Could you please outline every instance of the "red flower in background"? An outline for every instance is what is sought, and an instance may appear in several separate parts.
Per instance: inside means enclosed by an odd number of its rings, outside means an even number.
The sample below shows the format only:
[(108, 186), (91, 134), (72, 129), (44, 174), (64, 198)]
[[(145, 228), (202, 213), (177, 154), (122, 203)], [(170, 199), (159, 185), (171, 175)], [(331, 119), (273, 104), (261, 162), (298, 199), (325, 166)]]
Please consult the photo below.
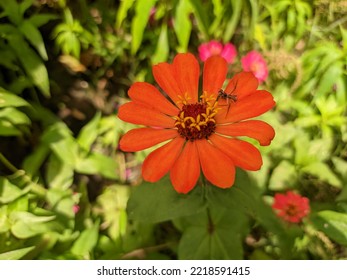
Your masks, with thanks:
[(199, 53), (199, 56), (202, 61), (205, 61), (210, 57), (214, 55), (219, 55), (223, 57), (228, 63), (232, 63), (234, 60), (237, 54), (237, 52), (236, 48), (233, 44), (229, 43), (228, 43), (223, 46), (223, 44), (215, 40), (209, 41), (211, 42), (201, 44), (198, 49)]
[[(171, 181), (176, 191), (180, 193), (187, 193), (193, 189), (202, 171), (207, 180), (216, 186), (222, 188), (228, 188), (233, 185), (235, 177), (235, 166), (248, 170), (259, 170), (262, 164), (262, 159), (259, 150), (248, 142), (236, 138), (240, 135), (253, 138), (259, 141), (260, 145), (269, 145), (275, 134), (274, 129), (268, 124), (259, 120), (247, 120), (265, 113), (275, 105), (272, 95), (264, 90), (257, 90), (258, 82), (251, 72), (243, 72), (235, 75), (228, 83), (221, 98), (220, 93), (226, 78), (227, 70), (227, 61), (220, 56), (214, 56), (207, 59), (204, 66), (203, 75), (202, 90), (199, 92), (199, 84), (200, 66), (194, 55), (188, 54), (177, 54), (172, 64), (162, 63), (153, 66), (153, 76), (161, 88), (167, 95), (168, 99), (154, 86), (145, 82), (136, 82), (130, 88), (128, 94), (132, 101), (120, 106), (118, 117), (124, 121), (146, 126), (131, 130), (124, 135), (120, 141), (120, 148), (124, 151), (132, 152), (146, 149), (160, 143), (166, 143), (150, 153), (144, 161), (142, 168), (142, 175), (145, 181), (156, 182), (169, 172)], [(232, 94), (233, 100), (227, 98)]]
[(289, 191), (285, 194), (275, 194), (274, 198), (274, 202), (272, 207), (276, 212), (279, 217), (286, 221), (293, 223), (300, 223), (303, 218), (309, 214), (310, 210), (309, 199), (293, 192)]
[(266, 62), (262, 56), (261, 54), (256, 51), (252, 51), (248, 53), (243, 57), (241, 59), (242, 66), (244, 71), (249, 71), (253, 72), (253, 73), (260, 83), (261, 83), (267, 79), (268, 75), (268, 70)]

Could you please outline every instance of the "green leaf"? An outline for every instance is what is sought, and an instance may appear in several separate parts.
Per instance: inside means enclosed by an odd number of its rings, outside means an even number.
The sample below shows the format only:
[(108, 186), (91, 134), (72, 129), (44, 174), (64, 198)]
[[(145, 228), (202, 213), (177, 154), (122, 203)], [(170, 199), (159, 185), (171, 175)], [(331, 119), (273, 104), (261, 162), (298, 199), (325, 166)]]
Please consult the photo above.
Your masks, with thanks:
[(117, 12), (116, 19), (116, 27), (117, 29), (120, 28), (122, 23), (127, 16), (128, 11), (133, 5), (135, 1), (136, 0), (124, 0), (120, 2), (120, 4), (119, 8)]
[(20, 248), (22, 249), (13, 250), (8, 252), (2, 253), (0, 255), (0, 260), (18, 260), (25, 256), (28, 253), (32, 251), (35, 247), (36, 246), (30, 246), (32, 247)]
[(12, 222), (11, 231), (14, 236), (20, 239), (24, 239), (32, 237), (39, 234), (45, 233), (54, 229), (53, 224), (48, 222), (55, 220), (55, 216), (37, 216), (31, 213), (27, 212), (12, 212), (10, 215), (10, 219)]
[(328, 165), (322, 162), (315, 162), (303, 167), (300, 171), (305, 172), (315, 176), (321, 180), (326, 182), (336, 187), (341, 187), (341, 182), (337, 176), (333, 173)]
[(315, 92), (314, 98), (319, 98), (326, 95), (327, 94), (331, 93), (333, 90), (333, 86), (335, 83), (336, 79), (342, 75), (343, 74), (343, 70), (338, 63), (334, 63), (326, 70), (320, 79), (319, 84), (316, 91)]
[(104, 219), (103, 220), (107, 226), (107, 231), (112, 240), (116, 241), (126, 234), (127, 226), (127, 218), (126, 209), (127, 203), (130, 193), (130, 187), (123, 185), (111, 185), (104, 189), (103, 193), (97, 197), (97, 202), (102, 210), (103, 215)]
[(218, 188), (214, 186), (207, 186), (206, 195), (209, 204), (211, 208), (218, 207), (224, 207), (230, 209), (237, 209), (241, 212), (251, 213), (255, 210), (253, 209), (254, 203), (254, 199), (256, 195), (259, 191), (255, 185), (255, 184), (249, 177), (247, 173), (241, 170), (237, 170), (236, 174), (236, 179), (234, 184), (231, 188), (225, 189)]
[(193, 8), (194, 15), (196, 16), (199, 29), (203, 36), (205, 40), (208, 40), (209, 36), (208, 31), (210, 23), (209, 22), (207, 13), (205, 8), (202, 4), (202, 1), (200, 0), (189, 0), (190, 3)]
[(347, 31), (342, 25), (338, 26), (340, 27), (340, 30), (342, 38), (343, 51), (346, 52), (347, 52)]
[(273, 191), (282, 191), (289, 188), (294, 186), (297, 182), (297, 174), (295, 166), (291, 163), (285, 160), (282, 160), (275, 168), (272, 173), (269, 183), (269, 189)]
[(77, 163), (79, 155), (78, 156), (79, 150), (79, 149), (78, 145), (76, 141), (73, 137), (67, 137), (64, 139), (51, 143), (50, 146), (56, 156), (64, 163), (70, 166), (70, 167), (74, 168)]
[(347, 161), (337, 157), (333, 157), (332, 160), (333, 164), (334, 162), (335, 169), (344, 179), (345, 180), (347, 181)]
[(14, 125), (29, 125), (31, 124), (31, 120), (30, 119), (27, 115), (20, 111), (12, 107), (7, 107), (3, 109), (0, 109), (0, 118), (3, 119), (4, 119), (10, 122)]
[(225, 42), (229, 42), (234, 34), (236, 28), (238, 24), (241, 17), (242, 9), (242, 5), (244, 2), (245, 1), (231, 0), (232, 8), (232, 15), (226, 26), (226, 29), (224, 33), (223, 40)]
[(31, 154), (26, 157), (23, 163), (23, 168), (27, 174), (31, 176), (32, 177), (37, 174), (37, 172), (44, 162), (50, 152), (49, 147), (46, 145), (40, 145), (39, 147), (34, 150)]
[(16, 96), (15, 94), (11, 93), (0, 87), (0, 108), (7, 107), (13, 107), (30, 106), (30, 104), (20, 97)]
[(23, 21), (19, 27), (19, 29), (27, 40), (31, 43), (32, 46), (34, 46), (40, 55), (44, 60), (47, 60), (48, 58), (43, 39), (40, 32), (30, 21), (26, 20), (24, 21)]
[[(8, 232), (10, 229), (11, 224), (10, 223), (8, 217), (8, 207), (6, 206), (1, 206), (0, 209), (0, 234), (2, 234)], [(0, 242), (0, 247), (2, 247), (1, 244)]]
[(65, 190), (69, 189), (72, 185), (74, 178), (74, 171), (69, 164), (66, 164), (59, 159), (55, 154), (52, 154), (49, 159), (47, 168), (46, 177), (46, 181), (47, 181), (50, 188), (56, 189)]
[(19, 188), (15, 185), (10, 182), (10, 181), (3, 177), (0, 177), (0, 204), (6, 204), (11, 202), (24, 195), (30, 191), (30, 189), (28, 188), (21, 189)]
[(3, 136), (17, 136), (22, 135), (22, 132), (20, 130), (13, 126), (13, 124), (6, 120), (1, 120), (0, 118), (0, 135)]
[(223, 5), (221, 0), (212, 0), (213, 8), (213, 14), (214, 18), (212, 23), (210, 24), (209, 29), (209, 34), (215, 34), (216, 38), (220, 37), (220, 32), (224, 32), (221, 27), (220, 29), (221, 23), (222, 19), (223, 21), (225, 11), (226, 9), (226, 5)]
[(205, 208), (205, 203), (201, 187), (195, 187), (194, 190), (187, 194), (178, 194), (172, 187), (168, 177), (163, 177), (165, 178), (155, 183), (144, 183), (139, 186), (135, 187), (133, 193), (132, 193), (128, 202), (127, 211), (130, 219), (132, 219), (146, 223), (153, 223), (165, 221), (183, 216), (190, 215), (200, 212)]
[(89, 123), (82, 128), (77, 138), (77, 141), (80, 146), (87, 151), (91, 150), (91, 145), (93, 144), (96, 139), (98, 135), (98, 128), (101, 117), (101, 113), (99, 112), (98, 112)]
[(131, 53), (134, 54), (136, 53), (140, 46), (143, 38), (144, 31), (148, 23), (148, 19), (150, 15), (150, 11), (151, 9), (155, 4), (157, 0), (139, 0), (137, 1), (136, 2), (136, 13), (135, 17), (132, 22), (131, 29), (132, 40), (131, 43)]
[(38, 28), (45, 24), (49, 21), (51, 20), (58, 19), (59, 17), (59, 16), (52, 14), (38, 13), (40, 14), (35, 14), (31, 16), (28, 20), (31, 24)]
[(20, 8), (17, 2), (18, 1), (0, 1), (0, 5), (4, 10), (5, 15), (7, 15), (11, 22), (17, 25), (20, 24), (21, 21), (23, 17), (21, 13)]
[(20, 36), (14, 34), (8, 37), (10, 46), (14, 50), (24, 69), (26, 73), (31, 79), (34, 85), (38, 87), (43, 94), (47, 97), (50, 97), (50, 92), (48, 74), (47, 70), (45, 66), (40, 58), (30, 47), (24, 39)]
[(63, 215), (64, 221), (65, 221), (69, 220), (66, 218), (73, 218), (74, 214), (73, 210), (74, 202), (72, 193), (71, 189), (66, 190), (55, 188), (57, 189), (48, 189), (46, 197), (47, 201), (55, 213), (58, 213)]
[(73, 245), (71, 249), (71, 252), (75, 255), (85, 257), (88, 253), (92, 252), (93, 249), (96, 245), (98, 240), (99, 234), (99, 222), (96, 222), (91, 228), (84, 230), (76, 241)]
[[(192, 12), (192, 8), (189, 1), (184, 0), (180, 0), (177, 6), (175, 14), (174, 26), (173, 27), (179, 43), (180, 51), (185, 52), (187, 51), (190, 36), (191, 32), (192, 26), (190, 18), (190, 13)], [(159, 43), (158, 46), (159, 48)]]
[(105, 178), (112, 179), (119, 179), (119, 176), (117, 174), (118, 165), (116, 161), (113, 159), (102, 154), (98, 153), (93, 153), (84, 158), (79, 159), (77, 163), (76, 162), (75, 170), (80, 173), (85, 174), (96, 174), (104, 176)]
[(215, 207), (197, 215), (184, 218), (185, 229), (179, 244), (178, 251), (178, 257), (185, 260), (196, 259), (204, 260), (209, 259), (215, 260), (218, 259), (224, 259), (228, 260), (233, 259), (243, 259), (243, 247), (242, 242), (244, 237), (248, 230), (247, 221), (246, 216), (236, 210), (232, 210), (224, 208)]
[(32, 5), (34, 0), (23, 0), (19, 5), (19, 10), (22, 17), (23, 17), (24, 14), (26, 10), (30, 8)]
[(328, 210), (323, 211), (319, 212), (311, 218), (312, 221), (315, 226), (319, 230), (323, 232), (329, 237), (338, 243), (342, 245), (347, 246), (347, 214), (340, 213)]
[(152, 58), (152, 64), (157, 64), (157, 63), (166, 61), (169, 53), (169, 47), (167, 29), (167, 25), (165, 24), (163, 24), (161, 30), (161, 31), (157, 44), (156, 50)]

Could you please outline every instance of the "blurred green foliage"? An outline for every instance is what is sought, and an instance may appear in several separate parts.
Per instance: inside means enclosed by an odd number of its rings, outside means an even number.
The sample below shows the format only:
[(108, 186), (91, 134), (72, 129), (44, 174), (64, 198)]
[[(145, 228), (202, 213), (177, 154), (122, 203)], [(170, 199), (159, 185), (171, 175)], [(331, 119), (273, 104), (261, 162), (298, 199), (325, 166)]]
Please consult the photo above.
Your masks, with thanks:
[[(347, 94), (347, 6), (346, 1), (310, 0), (249, 0), (241, 1), (165, 0), (79, 1), (57, 0), (0, 0), (0, 259), (267, 259), (345, 259), (347, 255), (347, 120), (346, 116)], [(170, 61), (177, 52), (191, 52), (197, 54), (198, 45), (213, 39), (233, 43), (241, 56), (254, 49), (262, 53), (268, 63), (270, 76), (261, 87), (270, 91), (277, 102), (276, 108), (261, 118), (275, 127), (276, 135), (270, 147), (260, 147), (264, 163), (261, 171), (249, 172), (238, 170), (235, 186), (226, 192), (211, 186), (195, 189), (187, 195), (176, 194), (167, 178), (153, 184), (142, 182), (140, 172), (142, 161), (149, 152), (124, 153), (117, 148), (120, 137), (134, 126), (121, 122), (116, 116), (118, 107), (127, 101), (127, 89), (135, 81), (153, 81), (151, 65), (164, 61)], [(302, 224), (289, 225), (280, 220), (270, 208), (274, 193), (293, 189), (310, 199), (311, 213)], [(230, 73), (241, 71), (239, 59), (230, 68)]]

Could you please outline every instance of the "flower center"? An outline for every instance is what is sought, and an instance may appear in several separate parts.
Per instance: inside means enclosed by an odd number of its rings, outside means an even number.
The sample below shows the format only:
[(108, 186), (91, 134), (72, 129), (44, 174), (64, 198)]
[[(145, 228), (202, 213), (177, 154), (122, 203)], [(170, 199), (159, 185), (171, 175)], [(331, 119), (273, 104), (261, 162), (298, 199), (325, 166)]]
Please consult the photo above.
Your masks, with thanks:
[(184, 104), (181, 109), (178, 115), (174, 117), (176, 121), (175, 124), (178, 130), (178, 133), (187, 140), (193, 141), (200, 139), (206, 139), (215, 131), (216, 125), (214, 118), (218, 110), (217, 106), (219, 102), (212, 99), (207, 101), (204, 97), (200, 102), (193, 104)]
[(292, 204), (288, 204), (290, 205), (287, 205), (286, 211), (285, 209), (287, 215), (290, 216), (297, 216), (299, 213), (299, 211), (296, 205)]

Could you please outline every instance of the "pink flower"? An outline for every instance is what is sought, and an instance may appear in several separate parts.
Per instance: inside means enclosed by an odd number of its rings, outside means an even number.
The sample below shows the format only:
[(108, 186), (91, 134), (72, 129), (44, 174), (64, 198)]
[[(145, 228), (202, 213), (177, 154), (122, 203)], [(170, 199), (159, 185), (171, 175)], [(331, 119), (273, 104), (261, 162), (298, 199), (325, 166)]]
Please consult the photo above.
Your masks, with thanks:
[(209, 41), (211, 42), (201, 44), (198, 49), (199, 53), (199, 56), (202, 61), (205, 61), (210, 57), (214, 55), (219, 55), (223, 57), (228, 63), (232, 63), (237, 55), (237, 51), (234, 45), (230, 43), (228, 43), (223, 46), (223, 44), (215, 40)]
[(293, 223), (297, 223), (301, 222), (302, 218), (308, 215), (310, 211), (309, 199), (301, 196), (289, 190), (286, 194), (276, 194), (274, 198), (274, 202), (272, 207), (276, 212), (279, 217), (286, 221)]
[(253, 73), (260, 83), (264, 81), (265, 81), (268, 76), (268, 71), (266, 62), (262, 56), (261, 54), (256, 51), (252, 51), (248, 53), (241, 59), (242, 66), (244, 71), (249, 71), (253, 72)]
[(73, 211), (76, 215), (79, 211), (80, 209), (80, 206), (75, 204), (74, 206), (73, 204)]

